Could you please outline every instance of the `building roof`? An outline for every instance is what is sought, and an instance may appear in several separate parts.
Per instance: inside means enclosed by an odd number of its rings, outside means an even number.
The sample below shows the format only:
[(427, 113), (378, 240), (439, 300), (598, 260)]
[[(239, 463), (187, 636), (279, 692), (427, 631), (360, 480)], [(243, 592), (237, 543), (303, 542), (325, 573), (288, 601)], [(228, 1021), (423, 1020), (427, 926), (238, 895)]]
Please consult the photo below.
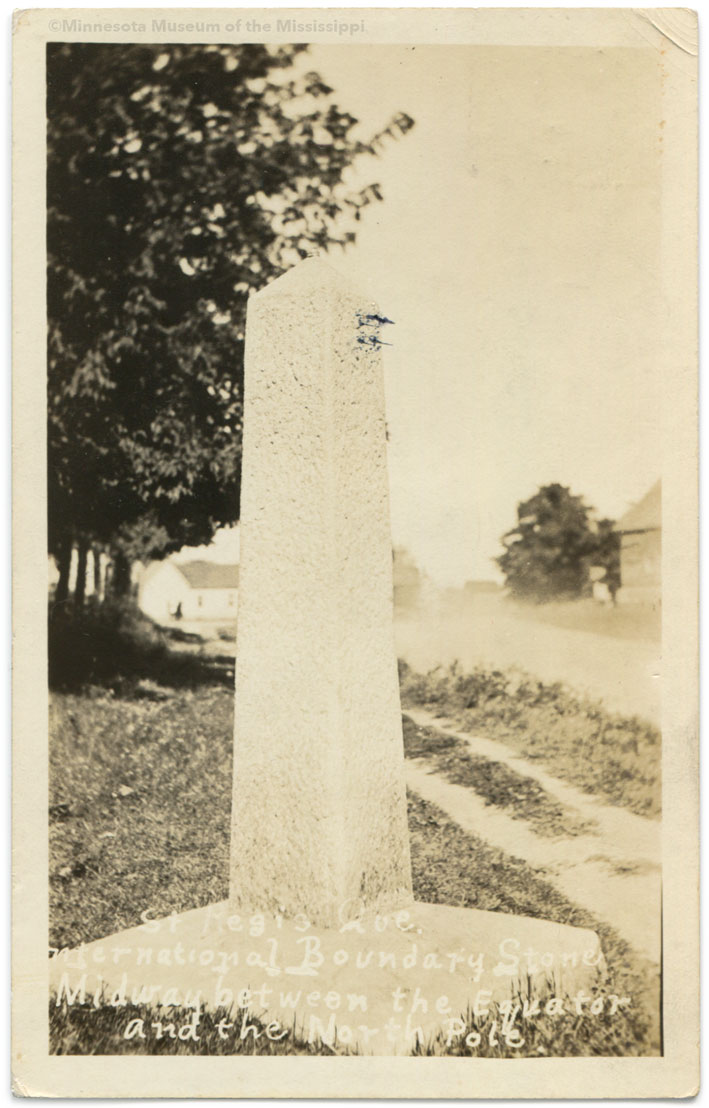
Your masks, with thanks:
[(235, 564), (221, 564), (198, 560), (174, 565), (193, 589), (222, 589), (237, 588), (239, 580), (239, 566)]
[(631, 532), (655, 530), (661, 529), (662, 523), (661, 482), (659, 479), (644, 497), (627, 511), (616, 524), (616, 531), (621, 532)]

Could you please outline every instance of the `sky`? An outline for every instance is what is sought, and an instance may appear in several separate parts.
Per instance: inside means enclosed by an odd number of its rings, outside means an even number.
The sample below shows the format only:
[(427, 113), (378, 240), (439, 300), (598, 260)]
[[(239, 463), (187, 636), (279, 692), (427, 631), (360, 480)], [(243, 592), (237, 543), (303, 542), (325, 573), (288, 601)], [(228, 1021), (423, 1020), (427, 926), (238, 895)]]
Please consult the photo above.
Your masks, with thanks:
[(445, 46), (317, 46), (311, 48), (307, 61), (334, 89), (337, 104), (357, 116), (365, 139), (385, 127), (394, 113), (405, 111), (417, 121), (413, 131), (389, 143), (377, 159), (362, 159), (353, 183), (380, 182), (385, 200), (365, 208), (355, 247), (332, 256), (332, 265), (375, 298), (394, 323), (385, 356), (392, 526), (394, 543), (405, 545), (438, 585), (456, 586), (468, 579), (495, 577), (500, 536), (514, 525), (517, 503), (550, 481), (567, 485), (603, 515), (617, 518), (661, 476), (660, 394), (662, 367), (657, 321), (661, 295), (659, 258), (662, 128), (658, 54), (648, 49)]
[[(517, 504), (548, 482), (565, 484), (603, 516), (617, 518), (661, 476), (661, 381), (665, 366), (657, 324), (660, 306), (660, 194), (662, 162), (661, 78), (657, 53), (653, 49), (456, 46), (315, 45), (301, 60), (302, 69), (316, 69), (335, 91), (334, 101), (359, 119), (358, 137), (369, 139), (402, 110), (414, 118), (416, 127), (397, 140), (389, 140), (378, 158), (362, 158), (351, 178), (352, 189), (377, 181), (385, 199), (364, 209), (355, 246), (332, 254), (331, 264), (373, 298), (394, 322), (384, 356), (393, 541), (406, 547), (438, 586), (456, 587), (471, 579), (501, 578), (494, 561), (502, 534), (514, 526)], [(211, 553), (220, 561), (238, 556), (238, 537), (233, 532), (220, 535)]]

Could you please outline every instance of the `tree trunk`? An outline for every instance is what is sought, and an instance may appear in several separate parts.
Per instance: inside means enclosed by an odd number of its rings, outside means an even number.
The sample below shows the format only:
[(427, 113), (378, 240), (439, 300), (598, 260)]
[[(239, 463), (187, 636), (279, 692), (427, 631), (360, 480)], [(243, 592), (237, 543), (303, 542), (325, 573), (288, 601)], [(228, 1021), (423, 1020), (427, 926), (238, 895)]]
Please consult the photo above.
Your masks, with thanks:
[(100, 548), (95, 545), (92, 548), (93, 580), (93, 589), (95, 601), (98, 605), (102, 598), (101, 592), (102, 588), (101, 553)]
[(77, 578), (74, 593), (74, 605), (76, 611), (81, 611), (84, 606), (86, 590), (87, 561), (88, 547), (86, 540), (82, 539), (78, 545)]
[(131, 566), (129, 561), (125, 554), (121, 551), (114, 551), (113, 564), (111, 579), (111, 592), (114, 597), (121, 598), (128, 596), (130, 591), (131, 579)]
[(56, 557), (56, 562), (59, 574), (59, 578), (56, 587), (54, 597), (54, 604), (66, 603), (69, 593), (69, 583), (72, 553), (72, 542), (67, 540), (60, 547)]

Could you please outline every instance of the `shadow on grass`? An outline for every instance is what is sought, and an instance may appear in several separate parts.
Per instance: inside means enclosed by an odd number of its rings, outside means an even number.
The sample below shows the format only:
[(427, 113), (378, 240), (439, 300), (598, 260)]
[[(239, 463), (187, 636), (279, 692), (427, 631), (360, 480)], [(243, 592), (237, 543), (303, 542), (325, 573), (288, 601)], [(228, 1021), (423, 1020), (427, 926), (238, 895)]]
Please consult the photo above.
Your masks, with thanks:
[(209, 655), (199, 652), (204, 641), (201, 636), (177, 630), (166, 632), (148, 619), (130, 602), (108, 601), (79, 613), (58, 606), (50, 607), (48, 630), (48, 672), (50, 689), (72, 691), (91, 685), (110, 687), (127, 697), (148, 695), (150, 685), (185, 688), (219, 684), (234, 687), (234, 655)]

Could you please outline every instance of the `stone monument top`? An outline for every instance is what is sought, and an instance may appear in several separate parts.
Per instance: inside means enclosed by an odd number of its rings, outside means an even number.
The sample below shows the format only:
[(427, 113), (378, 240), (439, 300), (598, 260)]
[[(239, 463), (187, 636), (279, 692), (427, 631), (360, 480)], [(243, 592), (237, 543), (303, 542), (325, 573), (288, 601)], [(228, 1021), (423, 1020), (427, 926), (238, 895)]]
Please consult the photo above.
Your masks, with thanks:
[[(283, 295), (295, 295), (321, 289), (338, 289), (344, 292), (355, 293), (348, 281), (320, 255), (306, 258), (252, 294), (249, 299), (251, 301)], [(370, 301), (366, 297), (362, 300), (365, 304)]]

